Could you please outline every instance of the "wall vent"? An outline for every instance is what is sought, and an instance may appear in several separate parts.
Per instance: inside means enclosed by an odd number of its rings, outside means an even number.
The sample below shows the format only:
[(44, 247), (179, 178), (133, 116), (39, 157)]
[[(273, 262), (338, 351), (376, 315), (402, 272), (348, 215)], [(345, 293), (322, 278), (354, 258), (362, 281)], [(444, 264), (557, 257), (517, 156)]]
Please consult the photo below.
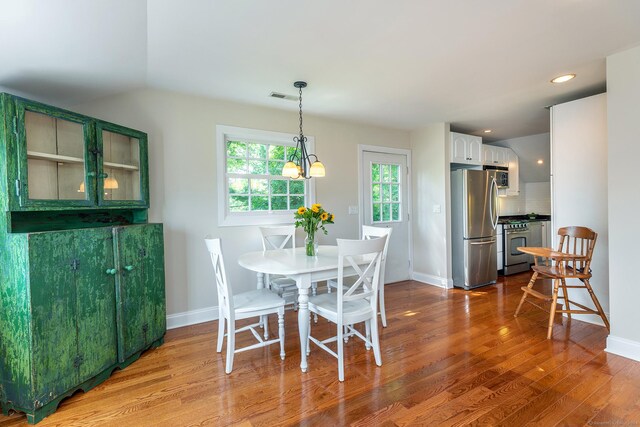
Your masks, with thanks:
[(294, 96), (290, 95), (288, 95), (276, 92), (271, 92), (269, 96), (275, 98), (279, 99), (294, 100), (298, 100), (298, 98)]

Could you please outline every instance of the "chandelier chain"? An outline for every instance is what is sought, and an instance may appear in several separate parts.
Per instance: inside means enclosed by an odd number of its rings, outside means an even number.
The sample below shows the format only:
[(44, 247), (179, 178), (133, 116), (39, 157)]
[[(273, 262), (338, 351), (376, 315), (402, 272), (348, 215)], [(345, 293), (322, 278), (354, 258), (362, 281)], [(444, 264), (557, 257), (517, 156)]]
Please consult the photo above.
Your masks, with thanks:
[(300, 139), (304, 139), (303, 132), (303, 125), (302, 106), (302, 86), (300, 86), (299, 91), (299, 113), (300, 133)]

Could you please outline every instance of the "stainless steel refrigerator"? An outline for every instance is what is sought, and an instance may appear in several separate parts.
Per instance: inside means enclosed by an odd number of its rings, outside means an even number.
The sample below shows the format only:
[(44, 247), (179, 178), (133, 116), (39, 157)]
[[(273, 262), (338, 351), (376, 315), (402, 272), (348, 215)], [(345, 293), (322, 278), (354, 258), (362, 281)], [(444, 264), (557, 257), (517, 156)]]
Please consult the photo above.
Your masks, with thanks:
[(497, 279), (497, 250), (496, 229), (498, 221), (497, 202), (498, 191), (495, 176), (495, 171), (462, 169), (451, 172), (451, 193), (452, 272), (453, 286), (469, 289), (495, 283)]

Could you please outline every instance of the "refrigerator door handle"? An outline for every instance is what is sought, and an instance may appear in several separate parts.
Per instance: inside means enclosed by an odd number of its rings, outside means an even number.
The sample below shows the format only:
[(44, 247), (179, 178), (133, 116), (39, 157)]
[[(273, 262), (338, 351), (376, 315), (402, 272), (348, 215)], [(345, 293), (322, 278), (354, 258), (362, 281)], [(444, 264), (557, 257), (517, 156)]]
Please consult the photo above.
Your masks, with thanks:
[(492, 241), (480, 242), (475, 242), (469, 244), (471, 245), (485, 245), (492, 244), (496, 243), (496, 240), (490, 240)]
[(492, 225), (494, 230), (497, 228), (499, 218), (497, 210), (497, 197), (498, 189), (497, 184), (495, 178), (493, 178), (491, 184), (491, 203), (489, 204), (490, 208), (490, 212)]

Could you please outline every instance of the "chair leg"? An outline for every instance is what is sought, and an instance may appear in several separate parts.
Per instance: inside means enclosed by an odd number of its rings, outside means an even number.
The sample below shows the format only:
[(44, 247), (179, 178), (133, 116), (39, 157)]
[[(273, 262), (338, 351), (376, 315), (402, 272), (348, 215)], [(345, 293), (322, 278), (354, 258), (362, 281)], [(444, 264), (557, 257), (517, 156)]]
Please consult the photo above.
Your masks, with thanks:
[(280, 343), (280, 354), (281, 360), (284, 360), (285, 358), (284, 341), (285, 337), (284, 318), (284, 308), (281, 308), (278, 312), (278, 327)]
[(384, 288), (384, 283), (380, 283), (379, 294), (379, 299), (380, 313), (382, 324), (382, 326), (386, 328), (387, 326), (386, 313), (385, 309)]
[(225, 327), (225, 322), (226, 320), (222, 312), (219, 312), (219, 318), (218, 333), (217, 346), (216, 350), (219, 354), (222, 350), (222, 347), (223, 343)]
[(595, 306), (607, 329), (610, 331), (610, 325), (608, 320), (592, 288), (588, 279), (584, 279), (584, 283), (593, 301)]
[[(526, 294), (528, 293), (523, 291), (523, 294), (520, 301), (518, 306), (514, 314), (514, 317), (517, 317), (528, 294)], [(538, 272), (534, 271), (529, 282), (527, 286), (530, 290), (532, 288), (537, 278)]]
[(262, 319), (264, 331), (264, 339), (267, 340), (269, 339), (268, 324), (268, 317), (269, 316), (265, 315), (261, 317)]
[(228, 323), (227, 350), (227, 356), (225, 373), (229, 374), (232, 372), (233, 364), (235, 349), (235, 325), (228, 319)]
[[(566, 310), (571, 310), (570, 305), (566, 283), (566, 280), (563, 278), (561, 278), (561, 285), (563, 290), (564, 304)], [(568, 320), (569, 319), (571, 319), (571, 313), (567, 313)]]
[(371, 323), (373, 322), (377, 323), (377, 314), (376, 316), (373, 320), (369, 320), (365, 321), (365, 332), (366, 330), (365, 336), (367, 340), (365, 343), (365, 348), (368, 350), (372, 349), (371, 348), (371, 343), (370, 345), (371, 339)]
[(380, 346), (379, 343), (379, 333), (378, 329), (377, 318), (373, 318), (371, 322), (371, 340), (373, 347), (375, 361), (377, 366), (382, 366)]
[(338, 378), (340, 382), (344, 382), (344, 350), (343, 331), (343, 327), (342, 322), (339, 322), (337, 326), (337, 334), (338, 366)]
[(306, 353), (307, 351), (307, 357), (310, 353), (310, 340), (309, 338), (311, 334), (311, 323), (313, 322), (309, 322), (308, 332), (307, 337), (307, 342), (306, 349), (307, 347)]
[(557, 301), (560, 279), (554, 279), (554, 283), (553, 292), (550, 310), (547, 339), (551, 339), (552, 335), (552, 331), (554, 319), (556, 311)]

